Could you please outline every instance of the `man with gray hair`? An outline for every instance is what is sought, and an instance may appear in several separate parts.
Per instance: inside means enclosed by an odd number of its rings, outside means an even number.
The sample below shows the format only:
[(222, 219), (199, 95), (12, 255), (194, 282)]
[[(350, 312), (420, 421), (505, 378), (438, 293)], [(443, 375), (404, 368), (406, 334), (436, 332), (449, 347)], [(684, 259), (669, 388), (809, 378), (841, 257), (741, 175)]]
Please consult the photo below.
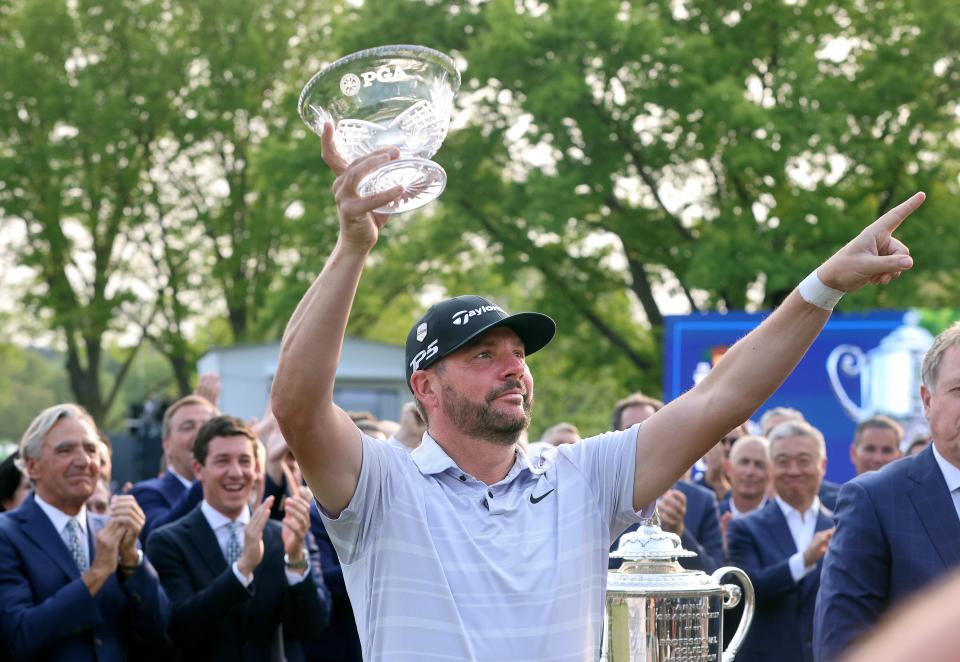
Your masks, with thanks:
[(24, 472), (31, 478), (35, 491), (16, 509), (0, 516), (0, 645), (16, 659), (73, 660), (84, 659), (127, 660), (134, 640), (149, 645), (162, 644), (169, 619), (169, 605), (155, 572), (136, 545), (145, 518), (133, 496), (114, 496), (106, 517), (90, 514), (84, 505), (95, 490), (100, 473), (100, 442), (94, 421), (81, 407), (63, 403), (42, 411), (33, 421), (20, 441), (20, 456)]
[(792, 662), (808, 662), (812, 661), (813, 614), (819, 582), (820, 566), (833, 530), (830, 512), (823, 508), (817, 495), (826, 467), (825, 444), (821, 432), (804, 421), (788, 420), (775, 427), (769, 435), (769, 449), (775, 498), (754, 512), (730, 521), (727, 537), (729, 559), (751, 577), (756, 592), (757, 606), (754, 623), (737, 658), (739, 662)]
[(890, 463), (878, 470), (866, 472), (844, 485), (840, 493), (835, 514), (837, 529), (824, 565), (821, 590), (816, 609), (816, 653), (821, 662), (831, 660), (864, 635), (887, 610), (960, 565), (960, 425), (960, 323), (955, 323), (937, 337), (923, 360), (920, 393), (933, 442), (920, 453)]

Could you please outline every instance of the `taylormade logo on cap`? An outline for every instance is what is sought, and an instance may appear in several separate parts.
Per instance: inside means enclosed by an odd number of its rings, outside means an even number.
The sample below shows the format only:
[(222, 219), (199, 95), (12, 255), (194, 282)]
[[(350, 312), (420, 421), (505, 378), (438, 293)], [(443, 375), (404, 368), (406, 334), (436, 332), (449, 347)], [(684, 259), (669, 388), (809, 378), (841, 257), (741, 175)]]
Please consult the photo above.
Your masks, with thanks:
[(485, 305), (469, 310), (462, 310), (455, 312), (452, 316), (452, 323), (455, 325), (460, 326), (468, 324), (472, 318), (488, 312), (498, 311), (506, 315), (506, 312), (498, 306), (494, 305)]

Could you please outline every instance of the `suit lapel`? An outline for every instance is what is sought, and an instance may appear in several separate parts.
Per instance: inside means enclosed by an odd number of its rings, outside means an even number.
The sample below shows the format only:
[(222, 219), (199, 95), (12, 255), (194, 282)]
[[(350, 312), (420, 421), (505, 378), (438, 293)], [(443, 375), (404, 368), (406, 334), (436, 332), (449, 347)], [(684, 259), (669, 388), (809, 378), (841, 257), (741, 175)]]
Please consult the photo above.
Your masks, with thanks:
[(196, 550), (213, 577), (217, 576), (224, 572), (227, 568), (226, 562), (216, 537), (199, 506), (184, 518), (184, 532), (189, 542)]
[[(76, 579), (80, 576), (79, 570), (64, 542), (50, 520), (36, 503), (32, 493), (18, 511), (18, 515), (21, 519), (23, 532), (48, 556), (53, 560), (56, 564), (71, 580)], [(91, 551), (90, 557), (92, 561), (93, 556)]]
[(930, 446), (917, 456), (908, 474), (909, 478), (914, 482), (909, 495), (919, 517), (918, 518), (930, 538), (933, 547), (948, 568), (960, 564), (960, 521), (951, 495)]
[(784, 556), (789, 557), (798, 551), (795, 544), (787, 522), (778, 504), (775, 499), (770, 499), (766, 506), (766, 516), (769, 525), (768, 530), (771, 537)]
[(163, 476), (161, 480), (163, 485), (162, 491), (170, 506), (175, 502), (186, 489), (180, 481), (169, 469)]

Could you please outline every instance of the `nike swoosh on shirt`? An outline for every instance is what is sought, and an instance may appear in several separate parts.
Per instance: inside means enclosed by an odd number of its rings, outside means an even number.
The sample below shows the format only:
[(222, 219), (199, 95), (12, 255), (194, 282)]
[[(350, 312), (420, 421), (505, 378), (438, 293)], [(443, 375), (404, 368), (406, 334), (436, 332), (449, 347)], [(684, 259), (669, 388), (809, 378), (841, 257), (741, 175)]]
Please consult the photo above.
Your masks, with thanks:
[(536, 504), (545, 498), (555, 490), (553, 488), (542, 495), (536, 498), (531, 492), (530, 499), (532, 504)]

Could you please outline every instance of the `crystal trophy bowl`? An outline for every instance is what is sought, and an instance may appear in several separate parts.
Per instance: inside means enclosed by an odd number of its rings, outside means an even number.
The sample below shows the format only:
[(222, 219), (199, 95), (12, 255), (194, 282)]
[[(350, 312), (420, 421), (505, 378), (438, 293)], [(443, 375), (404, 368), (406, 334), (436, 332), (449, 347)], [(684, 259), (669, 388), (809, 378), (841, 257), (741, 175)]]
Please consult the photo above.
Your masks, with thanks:
[(460, 76), (452, 59), (439, 51), (415, 45), (390, 45), (359, 51), (333, 62), (314, 75), (301, 92), (297, 110), (305, 123), (320, 136), (327, 121), (333, 125), (335, 147), (349, 163), (379, 149), (393, 146), (399, 149), (400, 158), (383, 165), (366, 176), (357, 187), (360, 196), (368, 196), (400, 185), (404, 191), (400, 198), (376, 210), (385, 213), (398, 213), (418, 208), (437, 198), (445, 188), (447, 177), (442, 167), (429, 159), (438, 151), (447, 134), (454, 97), (460, 86)]

